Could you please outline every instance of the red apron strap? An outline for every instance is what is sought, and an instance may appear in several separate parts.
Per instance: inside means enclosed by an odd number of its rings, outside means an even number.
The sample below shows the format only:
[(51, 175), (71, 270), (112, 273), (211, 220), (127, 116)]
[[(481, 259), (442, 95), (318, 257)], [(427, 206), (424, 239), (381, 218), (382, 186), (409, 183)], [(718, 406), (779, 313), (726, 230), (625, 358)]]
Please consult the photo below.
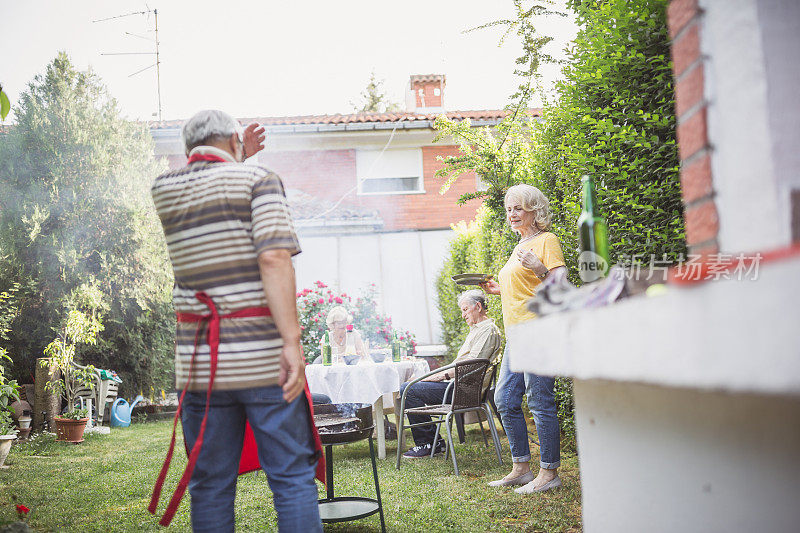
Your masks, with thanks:
[(318, 458), (315, 478), (327, 486), (326, 473), (325, 457), (322, 451), (322, 446), (321, 439), (313, 419), (314, 415), (313, 406), (313, 398), (307, 383), (307, 381), (304, 386), (304, 391), (307, 401), (309, 413), (309, 418), (312, 434), (314, 441), (315, 452)]
[(189, 157), (186, 164), (190, 164), (198, 161), (217, 162), (227, 162), (221, 157), (216, 155), (208, 154), (198, 154), (197, 153)]
[(191, 381), (194, 368), (194, 363), (196, 355), (199, 336), (203, 328), (204, 323), (199, 321), (195, 336), (194, 350), (191, 358), (187, 382), (181, 394), (173, 423), (173, 427), (170, 445), (165, 459), (156, 482), (148, 509), (151, 514), (156, 513), (163, 485), (166, 478), (174, 451), (176, 440), (176, 432), (177, 424), (181, 414), (184, 398), (188, 389), (188, 385)]
[(173, 518), (184, 495), (201, 450), (210, 404), (210, 397), (216, 373), (219, 342), (219, 326), (220, 318), (213, 300), (207, 294), (199, 292), (195, 298), (207, 305), (211, 311), (209, 315), (190, 315), (178, 316), (178, 320), (192, 321), (199, 319), (198, 329), (195, 338), (195, 345), (190, 365), (189, 377), (181, 396), (173, 427), (173, 434), (169, 450), (155, 487), (148, 510), (155, 515), (160, 494), (174, 450), (177, 421), (187, 389), (191, 380), (200, 332), (207, 318), (207, 340), (210, 350), (210, 371), (205, 409), (203, 418), (198, 436), (190, 453), (188, 461), (183, 474), (159, 523), (163, 526), (168, 526)]
[[(159, 523), (163, 526), (168, 526), (177, 510), (187, 488), (201, 451), (210, 407), (210, 399), (217, 368), (221, 318), (239, 318), (263, 316), (270, 316), (269, 308), (249, 308), (220, 316), (213, 301), (206, 293), (199, 292), (194, 296), (209, 308), (210, 313), (206, 314), (176, 313), (178, 322), (199, 322), (195, 337), (193, 354), (191, 359), (187, 383), (182, 392), (174, 420), (171, 440), (167, 455), (158, 476), (148, 509), (151, 514), (156, 513), (163, 486), (175, 448), (177, 423), (180, 417), (185, 396), (192, 378), (200, 333), (207, 324), (207, 342), (209, 346), (211, 364), (204, 415), (197, 438), (190, 452), (187, 448), (188, 460), (185, 470)], [(308, 407), (310, 428), (313, 436), (315, 450), (318, 460), (315, 477), (325, 484), (325, 463), (321, 440), (313, 420), (313, 400), (306, 382), (304, 389)], [(255, 470), (260, 468), (254, 436), (248, 422), (245, 429), (245, 443), (240, 461), (239, 474)]]

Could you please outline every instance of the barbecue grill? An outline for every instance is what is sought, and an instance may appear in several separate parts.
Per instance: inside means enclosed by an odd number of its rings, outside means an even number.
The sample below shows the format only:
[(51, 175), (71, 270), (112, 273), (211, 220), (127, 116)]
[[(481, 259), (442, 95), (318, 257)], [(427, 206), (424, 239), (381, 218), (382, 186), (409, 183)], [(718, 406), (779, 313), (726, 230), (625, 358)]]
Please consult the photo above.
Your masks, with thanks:
[[(318, 404), (314, 406), (314, 421), (319, 433), (321, 442), (325, 446), (327, 491), (326, 498), (319, 500), (319, 510), (322, 521), (328, 523), (349, 521), (364, 518), (379, 512), (382, 532), (385, 532), (385, 527), (372, 434), (374, 427), (373, 423), (372, 408), (371, 404), (347, 403), (339, 404)], [(372, 498), (351, 496), (339, 497), (334, 496), (333, 458), (333, 446), (354, 442), (368, 438), (369, 443), (376, 497)]]

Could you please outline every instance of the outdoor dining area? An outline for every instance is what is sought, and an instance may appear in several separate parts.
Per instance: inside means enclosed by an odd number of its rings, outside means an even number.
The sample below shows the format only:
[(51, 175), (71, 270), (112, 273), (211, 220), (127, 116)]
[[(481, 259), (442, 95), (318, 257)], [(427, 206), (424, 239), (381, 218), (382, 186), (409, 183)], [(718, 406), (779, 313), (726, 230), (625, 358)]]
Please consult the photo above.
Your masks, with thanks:
[(382, 459), (386, 458), (386, 414), (394, 413), (394, 405), (402, 384), (420, 377), (429, 372), (429, 366), (426, 360), (409, 357), (405, 357), (399, 361), (387, 360), (376, 362), (372, 360), (362, 360), (350, 366), (344, 363), (325, 365), (308, 365), (306, 369), (306, 379), (312, 394), (322, 394), (327, 396), (332, 404), (352, 403), (373, 405), (376, 437), (378, 450), (378, 457)]

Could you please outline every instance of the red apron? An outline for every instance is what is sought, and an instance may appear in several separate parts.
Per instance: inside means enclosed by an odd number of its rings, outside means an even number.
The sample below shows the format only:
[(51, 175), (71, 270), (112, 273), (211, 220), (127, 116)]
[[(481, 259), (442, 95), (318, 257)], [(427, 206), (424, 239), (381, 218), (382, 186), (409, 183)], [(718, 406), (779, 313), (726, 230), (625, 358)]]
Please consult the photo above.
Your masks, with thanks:
[[(208, 416), (210, 398), (216, 373), (217, 365), (221, 319), (266, 316), (271, 315), (268, 307), (249, 308), (225, 315), (219, 315), (213, 300), (205, 292), (197, 292), (196, 298), (209, 307), (210, 313), (204, 314), (176, 313), (178, 322), (197, 322), (198, 326), (195, 338), (195, 348), (191, 359), (187, 385), (182, 392), (173, 424), (173, 430), (169, 449), (155, 485), (148, 508), (150, 513), (155, 514), (163, 485), (167, 474), (175, 446), (176, 438), (176, 429), (188, 385), (191, 381), (200, 332), (207, 329), (207, 342), (210, 348), (210, 372), (205, 410), (196, 442), (191, 450), (186, 449), (188, 460), (185, 470), (159, 523), (162, 527), (169, 525), (187, 488), (201, 449)], [(255, 438), (249, 423), (247, 423), (238, 474), (243, 474), (260, 468)], [(320, 438), (313, 421), (313, 403), (307, 382), (304, 388), (309, 412), (309, 419), (315, 443), (315, 450), (318, 460), (315, 477), (325, 484), (325, 462)]]

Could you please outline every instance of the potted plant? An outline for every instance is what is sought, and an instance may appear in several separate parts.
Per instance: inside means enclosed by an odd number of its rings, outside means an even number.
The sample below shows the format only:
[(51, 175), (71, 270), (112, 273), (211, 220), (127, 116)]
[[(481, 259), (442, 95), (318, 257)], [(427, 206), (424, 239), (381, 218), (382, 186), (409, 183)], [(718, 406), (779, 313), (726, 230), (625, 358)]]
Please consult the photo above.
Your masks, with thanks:
[(68, 295), (65, 301), (67, 314), (60, 328), (56, 329), (58, 336), (43, 350), (47, 359), (41, 361), (42, 366), (50, 366), (60, 372), (62, 378), (46, 382), (45, 388), (62, 397), (66, 404), (64, 412), (54, 418), (56, 427), (57, 440), (78, 443), (83, 441), (83, 433), (90, 414), (86, 409), (75, 408), (78, 387), (93, 387), (94, 366), (89, 365), (84, 367), (76, 365), (74, 361), (77, 346), (81, 344), (96, 344), (98, 333), (104, 329), (98, 313), (103, 308), (103, 294), (92, 284), (83, 284)]
[[(9, 453), (12, 443), (16, 439), (17, 431), (10, 410), (10, 406), (12, 402), (19, 399), (18, 385), (15, 380), (6, 380), (3, 367), (0, 364), (0, 467), (2, 467)], [(11, 360), (5, 351), (0, 348), (0, 359), (4, 359)]]

